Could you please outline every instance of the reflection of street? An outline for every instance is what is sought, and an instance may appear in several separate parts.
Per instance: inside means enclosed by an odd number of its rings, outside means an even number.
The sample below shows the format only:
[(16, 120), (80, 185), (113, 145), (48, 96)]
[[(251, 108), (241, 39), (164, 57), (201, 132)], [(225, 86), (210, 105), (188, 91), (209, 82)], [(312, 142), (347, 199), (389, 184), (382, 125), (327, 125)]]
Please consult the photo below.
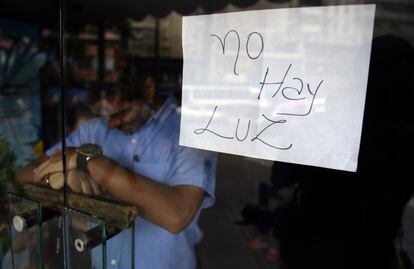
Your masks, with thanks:
[[(272, 234), (259, 234), (253, 226), (241, 226), (234, 224), (242, 219), (241, 212), (242, 208), (247, 204), (256, 204), (258, 200), (257, 193), (257, 188), (259, 183), (268, 181), (270, 176), (272, 162), (263, 160), (247, 158), (233, 155), (221, 154), (218, 161), (216, 185), (216, 202), (214, 206), (206, 210), (201, 216), (200, 221), (200, 225), (205, 235), (197, 249), (200, 269), (206, 269), (210, 268), (221, 269), (233, 268), (244, 269), (261, 269), (280, 268), (280, 260), (274, 259), (275, 255), (272, 253), (278, 248), (277, 241)], [(251, 244), (259, 240), (260, 237), (260, 244)]]
[[(27, 269), (38, 268), (39, 262), (38, 260), (39, 258), (38, 239), (37, 234), (37, 227), (33, 227), (21, 233), (13, 232), (14, 236), (13, 237), (12, 247), (13, 251), (13, 256), (10, 248), (5, 254), (3, 264), (3, 268)], [(13, 268), (12, 263), (15, 263)]]

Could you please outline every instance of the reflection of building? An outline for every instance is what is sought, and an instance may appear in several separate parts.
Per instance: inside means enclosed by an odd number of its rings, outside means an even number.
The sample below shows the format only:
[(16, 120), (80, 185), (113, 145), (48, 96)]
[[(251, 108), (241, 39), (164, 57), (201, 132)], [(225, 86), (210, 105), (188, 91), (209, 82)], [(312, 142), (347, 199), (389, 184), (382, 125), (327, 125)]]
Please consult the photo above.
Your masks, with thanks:
[[(88, 82), (97, 81), (98, 79), (99, 46), (98, 42), (99, 42), (97, 34), (87, 32), (83, 32), (69, 41), (75, 43), (78, 50), (76, 53), (75, 65), (74, 74), (77, 80)], [(120, 39), (120, 35), (111, 31), (106, 31), (104, 36), (105, 40), (105, 52), (104, 56), (105, 60), (104, 65), (105, 69), (104, 78), (106, 82), (114, 82), (117, 78), (117, 74), (115, 68), (115, 50), (119, 47)]]
[(414, 45), (414, 1), (408, 0), (377, 0), (376, 3), (377, 10), (376, 11), (376, 22), (375, 26), (374, 35), (377, 36), (388, 34), (396, 35), (408, 40)]
[(40, 127), (41, 123), (38, 73), (40, 67), (44, 62), (44, 55), (39, 53), (38, 44), (38, 28), (36, 25), (17, 22), (6, 20), (0, 20), (0, 130), (0, 137), (10, 143), (12, 149), (16, 157), (16, 164), (19, 166), (23, 165), (36, 156), (36, 147), (40, 137)]
[(173, 11), (166, 17), (160, 20), (160, 57), (178, 58), (182, 58), (181, 32), (182, 22), (182, 16), (179, 14)]
[(146, 16), (142, 21), (127, 20), (130, 28), (130, 34), (128, 38), (128, 51), (130, 55), (138, 57), (143, 57), (150, 58), (155, 56), (155, 47), (156, 23), (156, 19), (151, 16)]

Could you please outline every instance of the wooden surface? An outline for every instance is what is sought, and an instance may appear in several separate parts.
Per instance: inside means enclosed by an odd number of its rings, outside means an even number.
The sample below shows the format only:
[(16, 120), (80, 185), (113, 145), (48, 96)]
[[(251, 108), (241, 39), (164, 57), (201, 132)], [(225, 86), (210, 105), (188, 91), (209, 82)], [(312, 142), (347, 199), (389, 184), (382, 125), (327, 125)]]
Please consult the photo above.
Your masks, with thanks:
[[(115, 226), (119, 228), (124, 229), (131, 227), (138, 213), (137, 208), (133, 206), (124, 204), (120, 202), (114, 201), (100, 197), (93, 197), (77, 193), (67, 192), (67, 202), (66, 207), (83, 212), (97, 218), (105, 220), (107, 224)], [(43, 186), (31, 184), (17, 184), (8, 192), (39, 202), (43, 207), (60, 210), (65, 207), (64, 200), (64, 194), (63, 190), (56, 190)]]

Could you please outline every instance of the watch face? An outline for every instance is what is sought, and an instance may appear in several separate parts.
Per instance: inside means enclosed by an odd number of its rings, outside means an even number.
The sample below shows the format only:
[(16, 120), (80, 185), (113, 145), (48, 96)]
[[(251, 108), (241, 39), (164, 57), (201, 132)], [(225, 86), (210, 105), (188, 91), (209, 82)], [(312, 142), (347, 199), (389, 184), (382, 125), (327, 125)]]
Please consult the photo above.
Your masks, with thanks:
[(78, 151), (82, 154), (89, 156), (98, 156), (102, 154), (102, 150), (100, 146), (96, 144), (93, 144), (90, 143), (86, 144), (82, 144), (78, 149)]

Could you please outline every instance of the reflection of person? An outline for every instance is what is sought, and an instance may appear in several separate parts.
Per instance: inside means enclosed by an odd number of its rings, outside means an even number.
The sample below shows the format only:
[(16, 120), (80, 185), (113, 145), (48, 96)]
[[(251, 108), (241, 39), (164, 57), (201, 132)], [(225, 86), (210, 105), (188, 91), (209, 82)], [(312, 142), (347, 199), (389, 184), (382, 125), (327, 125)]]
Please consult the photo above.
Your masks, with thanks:
[(297, 182), (301, 185), (298, 200), (298, 207), (284, 211), (279, 211), (276, 217), (275, 232), (281, 240), (281, 253), (290, 268), (397, 268), (396, 250), (393, 244), (398, 231), (403, 208), (414, 190), (412, 163), (412, 155), (414, 151), (414, 122), (413, 111), (414, 83), (413, 78), (414, 50), (410, 43), (399, 38), (387, 36), (373, 39), (370, 69), (358, 166), (358, 171), (354, 173), (290, 164), (276, 163), (273, 171), (274, 181)]
[[(135, 263), (137, 268), (195, 268), (195, 257), (193, 247), (201, 238), (202, 234), (197, 224), (197, 220), (201, 209), (212, 205), (214, 199), (215, 173), (216, 157), (214, 153), (178, 146), (179, 132), (179, 115), (174, 98), (170, 97), (166, 99), (156, 95), (155, 81), (149, 76), (142, 84), (143, 91), (134, 91), (130, 88), (120, 88), (108, 94), (106, 98), (97, 102), (93, 107), (93, 111), (101, 116), (88, 121), (82, 125), (66, 139), (66, 154), (69, 188), (86, 193), (100, 193), (101, 187), (122, 201), (136, 205), (141, 215), (135, 220)], [(33, 166), (25, 168), (16, 178), (21, 181), (33, 180), (42, 183), (62, 168), (61, 154), (57, 146), (47, 151), (48, 158), (31, 173)], [(107, 245), (107, 254), (108, 264), (126, 268), (131, 261), (125, 253), (127, 246), (123, 244), (128, 233), (124, 232), (111, 239)]]
[[(8, 249), (4, 256), (4, 259), (2, 265), (0, 263), (0, 268), (19, 268), (30, 269), (37, 268), (39, 260), (38, 254), (37, 235), (37, 230), (34, 228), (26, 230), (22, 233), (17, 233), (13, 236), (12, 249), (14, 250)], [(6, 227), (6, 229), (10, 229), (10, 227)]]

